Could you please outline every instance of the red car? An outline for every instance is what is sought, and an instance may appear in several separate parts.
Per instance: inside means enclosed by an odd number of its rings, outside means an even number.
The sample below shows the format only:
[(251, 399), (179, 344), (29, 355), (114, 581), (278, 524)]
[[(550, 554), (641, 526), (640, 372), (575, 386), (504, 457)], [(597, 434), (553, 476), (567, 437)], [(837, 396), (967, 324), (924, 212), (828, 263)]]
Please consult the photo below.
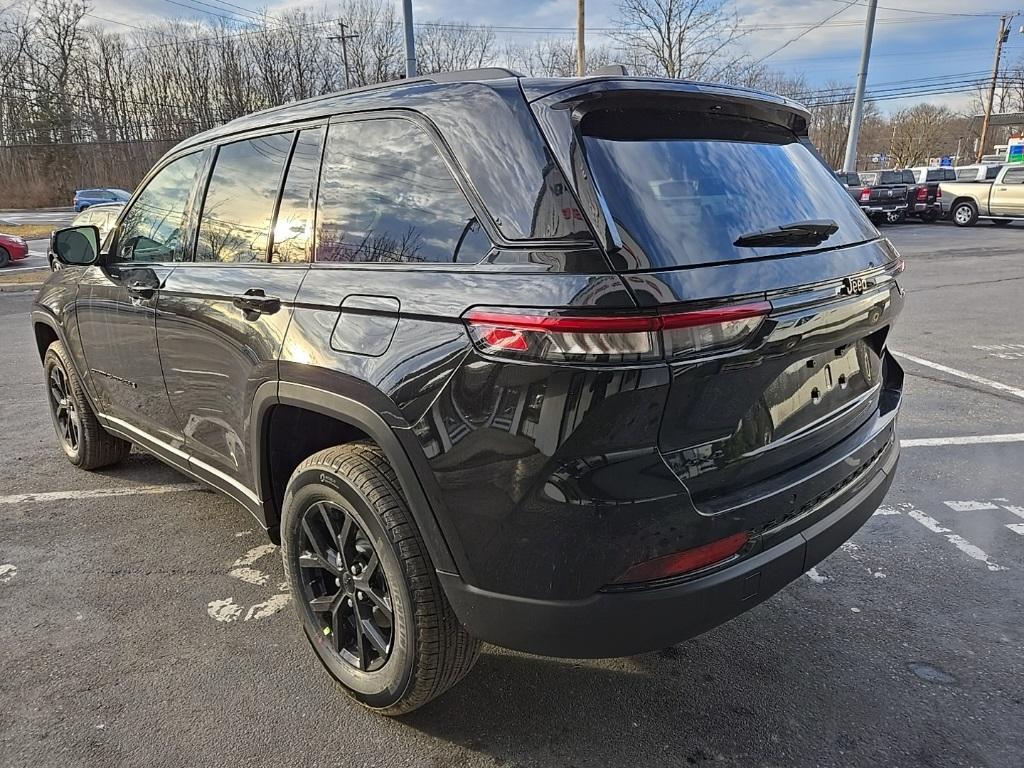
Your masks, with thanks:
[(0, 233), (0, 267), (4, 267), (13, 261), (17, 261), (26, 258), (29, 254), (29, 249), (25, 240), (18, 236), (4, 234)]

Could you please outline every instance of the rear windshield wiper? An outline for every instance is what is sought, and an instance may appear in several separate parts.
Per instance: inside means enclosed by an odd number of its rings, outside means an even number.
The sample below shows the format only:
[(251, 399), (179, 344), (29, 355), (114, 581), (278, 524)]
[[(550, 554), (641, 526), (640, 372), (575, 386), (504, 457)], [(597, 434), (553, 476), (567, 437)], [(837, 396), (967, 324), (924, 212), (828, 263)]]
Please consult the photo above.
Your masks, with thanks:
[(738, 247), (745, 247), (799, 245), (818, 245), (826, 240), (840, 228), (834, 220), (827, 219), (797, 222), (778, 227), (745, 234), (735, 240), (734, 245)]

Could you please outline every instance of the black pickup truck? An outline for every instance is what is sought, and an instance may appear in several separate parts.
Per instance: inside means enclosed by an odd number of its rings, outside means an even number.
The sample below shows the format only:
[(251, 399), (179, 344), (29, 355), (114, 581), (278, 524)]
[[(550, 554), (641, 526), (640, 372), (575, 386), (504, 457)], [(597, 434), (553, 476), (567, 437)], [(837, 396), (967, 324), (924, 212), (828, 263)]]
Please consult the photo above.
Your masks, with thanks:
[(925, 191), (918, 190), (918, 204), (923, 197), (925, 204), (925, 209), (916, 213), (924, 222), (929, 223), (936, 221), (942, 214), (940, 183), (957, 181), (957, 175), (953, 167), (914, 167), (909, 170), (915, 175), (915, 180)]
[(891, 223), (903, 222), (908, 216), (923, 214), (927, 207), (927, 189), (918, 183), (912, 170), (884, 170), (878, 172), (876, 181), (862, 188), (858, 202), (865, 213), (875, 222), (884, 221)]

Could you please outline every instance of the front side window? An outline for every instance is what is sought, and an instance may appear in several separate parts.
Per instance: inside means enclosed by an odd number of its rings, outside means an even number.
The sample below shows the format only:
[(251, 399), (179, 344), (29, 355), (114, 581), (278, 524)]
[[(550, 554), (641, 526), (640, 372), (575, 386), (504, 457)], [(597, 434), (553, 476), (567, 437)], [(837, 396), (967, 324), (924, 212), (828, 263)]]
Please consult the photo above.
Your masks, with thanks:
[(179, 261), (183, 258), (185, 241), (184, 235), (185, 215), (194, 181), (201, 166), (201, 153), (197, 152), (174, 160), (153, 177), (125, 215), (121, 225), (114, 260), (121, 262), (150, 262)]
[(335, 262), (391, 262), (424, 263), (478, 262), (486, 255), (490, 244), (473, 212), (429, 136), (418, 125), (398, 117), (339, 123), (329, 127), (320, 183), (317, 222), (316, 261)]
[(202, 207), (195, 257), (196, 262), (244, 263), (266, 262), (272, 220), (283, 170), (289, 154), (294, 134), (290, 132), (247, 139), (224, 145), (219, 148)]
[(312, 230), (315, 208), (316, 184), (319, 171), (324, 129), (320, 127), (301, 131), (295, 144), (282, 190), (278, 214), (274, 227), (271, 260), (275, 262), (305, 262), (310, 260), (309, 248), (312, 238)]

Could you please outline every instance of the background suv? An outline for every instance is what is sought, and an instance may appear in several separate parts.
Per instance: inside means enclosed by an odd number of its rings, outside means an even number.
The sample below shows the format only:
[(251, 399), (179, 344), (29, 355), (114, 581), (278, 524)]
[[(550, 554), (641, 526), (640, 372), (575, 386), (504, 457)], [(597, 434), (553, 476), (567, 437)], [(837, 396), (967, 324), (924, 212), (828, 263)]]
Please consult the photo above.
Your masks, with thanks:
[(113, 188), (105, 188), (103, 189), (82, 189), (76, 191), (73, 200), (73, 206), (76, 212), (80, 213), (91, 206), (101, 204), (121, 202), (125, 202), (131, 197), (131, 193), (124, 190)]
[(899, 448), (895, 429), (903, 378), (885, 343), (903, 300), (896, 278), (904, 263), (861, 212), (807, 140), (807, 111), (785, 99), (740, 89), (640, 78), (528, 79), (496, 70), (413, 79), (305, 101), (245, 117), (182, 143), (157, 164), (123, 212), (102, 250), (91, 225), (56, 232), (53, 250), (68, 267), (52, 274), (36, 299), (33, 320), (58, 439), (72, 464), (95, 469), (124, 457), (133, 443), (229, 495), (250, 511), (280, 546), (298, 617), (318, 658), (350, 695), (385, 714), (408, 712), (450, 687), (470, 670), (483, 640), (534, 653), (574, 657), (627, 655), (670, 646), (759, 603), (831, 553), (871, 515), (892, 481)]

